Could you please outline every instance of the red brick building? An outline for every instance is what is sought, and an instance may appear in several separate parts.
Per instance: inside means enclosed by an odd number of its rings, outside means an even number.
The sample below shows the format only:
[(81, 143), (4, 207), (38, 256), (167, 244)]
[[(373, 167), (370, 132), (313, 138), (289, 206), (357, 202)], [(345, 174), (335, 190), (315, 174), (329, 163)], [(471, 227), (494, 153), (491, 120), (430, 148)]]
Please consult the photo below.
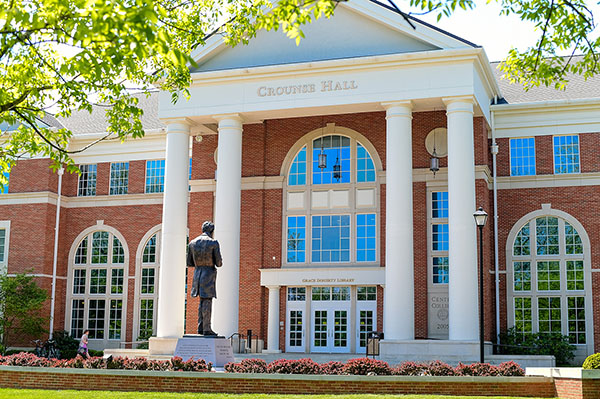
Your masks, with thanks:
[[(363, 353), (367, 331), (385, 331), (383, 351), (398, 356), (431, 358), (440, 345), (450, 344), (465, 352), (478, 340), (478, 240), (472, 213), (480, 206), (491, 216), (483, 230), (485, 338), (491, 342), (510, 326), (524, 332), (560, 332), (570, 337), (579, 357), (592, 353), (600, 342), (600, 330), (592, 321), (599, 316), (597, 261), (600, 252), (598, 211), (600, 106), (597, 78), (580, 84), (577, 76), (564, 93), (544, 88), (527, 91), (500, 79), (496, 64), (490, 64), (483, 49), (414, 19), (415, 30), (394, 10), (367, 0), (340, 4), (334, 18), (307, 27), (307, 38), (296, 48), (280, 33), (262, 33), (247, 46), (226, 49), (216, 36), (195, 55), (200, 66), (192, 72), (191, 99), (172, 104), (166, 92), (141, 99), (146, 137), (125, 142), (105, 141), (75, 156), (82, 175), (53, 173), (46, 159), (23, 160), (12, 168), (8, 190), (0, 196), (0, 257), (9, 274), (32, 271), (49, 293), (55, 276), (54, 329), (64, 329), (77, 337), (89, 327), (92, 348), (114, 348), (153, 334), (155, 345), (167, 345), (184, 332), (196, 332), (197, 299), (185, 295), (185, 238), (200, 235), (202, 222), (214, 219), (225, 262), (219, 273), (213, 325), (217, 332), (227, 335), (252, 329), (270, 351)], [(73, 150), (106, 133), (101, 109), (56, 122), (74, 131)], [(333, 31), (349, 40), (343, 43), (328, 43)], [(430, 170), (432, 156), (439, 159), (439, 172)]]

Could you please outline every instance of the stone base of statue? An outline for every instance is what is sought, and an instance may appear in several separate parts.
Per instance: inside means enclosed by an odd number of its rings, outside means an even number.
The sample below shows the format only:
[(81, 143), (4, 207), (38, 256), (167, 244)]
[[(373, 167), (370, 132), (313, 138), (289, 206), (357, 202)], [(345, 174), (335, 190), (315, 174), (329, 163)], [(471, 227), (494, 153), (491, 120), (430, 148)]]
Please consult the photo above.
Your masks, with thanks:
[(207, 336), (192, 334), (187, 334), (178, 339), (173, 356), (181, 357), (185, 361), (192, 359), (204, 359), (207, 363), (211, 362), (216, 369), (222, 369), (225, 364), (235, 361), (230, 341), (222, 336)]

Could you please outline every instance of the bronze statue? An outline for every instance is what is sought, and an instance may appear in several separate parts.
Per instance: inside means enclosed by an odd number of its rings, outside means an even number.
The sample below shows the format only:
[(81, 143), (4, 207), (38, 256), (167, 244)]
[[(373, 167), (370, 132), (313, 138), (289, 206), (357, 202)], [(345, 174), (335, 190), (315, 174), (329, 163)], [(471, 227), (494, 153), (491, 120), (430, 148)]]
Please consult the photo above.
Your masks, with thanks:
[(198, 334), (202, 334), (206, 336), (214, 336), (218, 335), (211, 329), (212, 299), (216, 297), (216, 279), (217, 271), (216, 267), (222, 267), (222, 260), (218, 241), (212, 238), (214, 230), (214, 224), (209, 221), (205, 221), (202, 226), (202, 234), (190, 242), (187, 260), (187, 267), (195, 267), (193, 280), (191, 290), (191, 296), (194, 297), (200, 296), (200, 301), (198, 311)]

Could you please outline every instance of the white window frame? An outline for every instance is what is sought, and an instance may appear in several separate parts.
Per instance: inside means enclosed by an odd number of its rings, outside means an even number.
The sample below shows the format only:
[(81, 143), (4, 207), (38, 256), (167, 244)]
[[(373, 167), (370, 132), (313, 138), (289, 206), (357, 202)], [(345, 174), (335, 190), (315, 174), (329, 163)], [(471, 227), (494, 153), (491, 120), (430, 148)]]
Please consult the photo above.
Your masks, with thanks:
[[(95, 225), (87, 228), (81, 232), (73, 242), (69, 253), (68, 264), (65, 323), (64, 329), (70, 333), (71, 329), (72, 306), (73, 300), (84, 300), (84, 330), (88, 328), (89, 308), (89, 301), (94, 299), (105, 300), (104, 339), (90, 339), (90, 345), (91, 349), (119, 348), (120, 341), (126, 341), (128, 283), (129, 263), (129, 251), (127, 242), (121, 233), (113, 227), (104, 224), (101, 220)], [(105, 231), (109, 233), (108, 263), (91, 264), (92, 249), (92, 236), (94, 232)], [(122, 299), (121, 330), (121, 337), (117, 339), (109, 339), (110, 303), (114, 299)], [(107, 269), (107, 275), (106, 294), (90, 294), (91, 269)], [(85, 294), (73, 294), (73, 278), (75, 269), (86, 269)], [(111, 278), (113, 269), (123, 269), (123, 293), (111, 294)], [(110, 236), (116, 236), (121, 243), (125, 256), (124, 263), (112, 263), (112, 255), (113, 241)], [(74, 264), (76, 251), (82, 241), (85, 237), (89, 237), (86, 264)]]
[[(164, 159), (148, 159), (150, 160), (146, 160), (144, 167), (145, 167), (144, 188), (144, 193), (147, 194), (153, 194), (164, 193), (164, 179), (166, 179), (166, 160)], [(148, 162), (152, 162), (155, 161), (164, 161), (165, 163), (164, 170), (165, 176), (164, 174), (163, 181), (162, 190), (157, 192), (152, 192), (148, 191)]]
[[(328, 124), (326, 129), (317, 129), (307, 134), (295, 143), (289, 151), (282, 165), (281, 174), (284, 178), (282, 228), (282, 267), (373, 266), (380, 265), (381, 236), (380, 229), (380, 180), (379, 175), (382, 170), (382, 164), (375, 148), (365, 136), (351, 129)], [(350, 138), (350, 173), (351, 179), (350, 183), (312, 184), (312, 164), (313, 140), (326, 135), (338, 135)], [(324, 216), (327, 215), (350, 215), (350, 262), (312, 262), (312, 216)], [(376, 252), (375, 261), (357, 262), (356, 246), (357, 234), (357, 225), (356, 220), (357, 214), (376, 214)], [(306, 216), (305, 262), (287, 262), (287, 216)], [(349, 206), (340, 207), (316, 208), (311, 205), (313, 193), (322, 192), (332, 193), (337, 191), (347, 191), (349, 198)], [(357, 143), (361, 144), (370, 155), (374, 165), (376, 178), (374, 182), (357, 182)], [(307, 157), (306, 184), (289, 186), (287, 178), (296, 155), (304, 147), (306, 147)], [(374, 202), (372, 206), (356, 206), (357, 189), (374, 189)], [(288, 209), (288, 196), (292, 193), (301, 193), (304, 197), (304, 207), (300, 209)]]
[[(561, 327), (563, 335), (568, 335), (568, 314), (567, 297), (585, 297), (586, 344), (575, 344), (577, 358), (594, 353), (594, 339), (591, 266), (591, 250), (589, 237), (586, 231), (579, 221), (565, 212), (551, 208), (549, 204), (544, 204), (541, 209), (532, 212), (524, 216), (514, 224), (508, 236), (506, 244), (506, 293), (507, 321), (508, 327), (515, 326), (514, 297), (532, 297), (532, 332), (537, 332), (539, 327), (538, 312), (538, 297), (561, 297)], [(535, 243), (536, 242), (535, 219), (546, 216), (559, 218), (559, 255), (537, 255)], [(553, 291), (538, 291), (537, 286), (537, 260), (560, 260), (561, 289)], [(584, 267), (584, 290), (567, 290), (566, 267), (566, 260), (582, 260)], [(517, 261), (529, 261), (531, 266), (531, 291), (514, 291), (514, 274), (513, 263)], [(583, 245), (583, 255), (566, 255), (565, 231), (565, 222), (567, 222), (576, 230), (580, 237)], [(530, 254), (525, 256), (513, 255), (513, 245), (518, 233), (528, 223), (532, 223), (535, 228), (530, 228)]]
[[(580, 134), (561, 134), (557, 135), (552, 135), (552, 149), (553, 171), (553, 175), (576, 175), (581, 173), (581, 142), (579, 138)], [(556, 173), (556, 165), (555, 150), (555, 146), (554, 141), (555, 137), (560, 137), (569, 136), (577, 137), (578, 161), (578, 171), (576, 172)]]
[(3, 259), (0, 263), (0, 273), (6, 274), (8, 271), (8, 260), (9, 252), (10, 238), (10, 234), (11, 220), (6, 220), (4, 221), (0, 221), (0, 230), (5, 230), (5, 237), (4, 248)]
[[(537, 175), (537, 158), (535, 138), (534, 136), (525, 136), (521, 137), (509, 137), (509, 160), (510, 176), (516, 176), (514, 177), (525, 176), (533, 176)], [(524, 139), (533, 139), (533, 148), (534, 152), (533, 159), (533, 165), (535, 170), (535, 174), (516, 174), (516, 175), (512, 173), (513, 167), (512, 144), (512, 140), (521, 140)], [(553, 157), (554, 159), (554, 152)]]
[[(123, 161), (121, 162), (111, 162), (110, 166), (109, 179), (109, 195), (125, 195), (128, 193), (129, 179), (129, 165), (130, 167), (129, 161)], [(124, 179), (125, 183), (124, 185), (113, 186), (113, 180), (112, 176), (113, 172), (113, 166), (119, 164), (124, 164), (126, 165), (127, 175), (126, 179)], [(121, 189), (119, 188), (124, 188), (124, 193), (112, 193), (113, 188), (114, 189)], [(117, 180), (121, 183), (122, 181), (121, 179)]]
[(79, 167), (84, 166), (95, 166), (96, 169), (95, 174), (94, 193), (92, 194), (82, 194), (81, 187), (80, 188), (82, 174), (78, 174), (77, 191), (77, 196), (80, 197), (89, 197), (96, 196), (97, 194), (98, 171), (98, 166), (95, 162), (94, 164), (83, 164), (79, 165)]

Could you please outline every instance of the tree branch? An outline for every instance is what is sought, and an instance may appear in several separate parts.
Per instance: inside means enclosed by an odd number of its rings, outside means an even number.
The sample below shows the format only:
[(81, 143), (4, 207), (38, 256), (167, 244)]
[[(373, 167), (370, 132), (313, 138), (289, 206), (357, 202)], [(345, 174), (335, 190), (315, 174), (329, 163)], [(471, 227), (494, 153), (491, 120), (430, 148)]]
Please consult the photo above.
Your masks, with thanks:
[(539, 63), (540, 57), (541, 59), (542, 48), (545, 38), (549, 24), (554, 8), (554, 0), (552, 0), (550, 8), (545, 23), (542, 34), (537, 51), (537, 55), (534, 70), (537, 70)]

